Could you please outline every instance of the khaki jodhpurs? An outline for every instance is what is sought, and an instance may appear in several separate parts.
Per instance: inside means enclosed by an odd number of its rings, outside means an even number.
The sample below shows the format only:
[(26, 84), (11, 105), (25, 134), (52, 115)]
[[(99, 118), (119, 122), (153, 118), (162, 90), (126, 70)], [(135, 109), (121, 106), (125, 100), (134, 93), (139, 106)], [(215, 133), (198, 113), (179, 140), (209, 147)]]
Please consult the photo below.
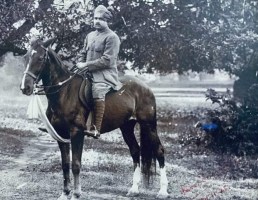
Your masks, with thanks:
[(110, 85), (103, 83), (98, 83), (92, 82), (92, 94), (94, 99), (105, 99), (106, 92), (107, 94), (111, 89), (112, 87)]

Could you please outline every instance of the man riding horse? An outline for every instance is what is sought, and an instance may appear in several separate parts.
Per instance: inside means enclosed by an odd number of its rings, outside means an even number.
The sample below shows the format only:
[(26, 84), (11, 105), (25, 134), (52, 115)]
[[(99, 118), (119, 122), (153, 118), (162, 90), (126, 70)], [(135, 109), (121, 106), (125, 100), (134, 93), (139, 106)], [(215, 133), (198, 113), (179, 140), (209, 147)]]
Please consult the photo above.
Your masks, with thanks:
[[(141, 171), (149, 179), (151, 172), (151, 167), (155, 162), (152, 161), (158, 159), (160, 170), (160, 189), (157, 196), (159, 198), (168, 198), (167, 190), (168, 184), (166, 173), (164, 150), (157, 132), (156, 103), (155, 96), (147, 84), (132, 76), (123, 76), (118, 79), (116, 62), (119, 49), (120, 42), (116, 34), (108, 28), (107, 21), (112, 15), (103, 5), (96, 8), (94, 23), (96, 31), (92, 32), (86, 37), (81, 60), (78, 64), (79, 72), (86, 71), (90, 72), (93, 85), (93, 92), (96, 130), (86, 132), (87, 135), (98, 138), (100, 133), (106, 133), (119, 128), (126, 144), (128, 145), (133, 162), (134, 170), (132, 185), (127, 194), (130, 196), (139, 195), (139, 186), (141, 182)], [(84, 147), (84, 132), (87, 127), (85, 123), (91, 111), (91, 110), (83, 101), (81, 89), (85, 82), (87, 87), (88, 82), (81, 76), (68, 70), (64, 65), (61, 59), (50, 46), (54, 39), (50, 39), (44, 42), (40, 40), (32, 41), (29, 49), (25, 57), (25, 64), (26, 68), (23, 77), (21, 87), (23, 94), (28, 95), (32, 95), (35, 88), (35, 84), (42, 80), (42, 85), (38, 86), (43, 89), (48, 101), (48, 106), (46, 114), (49, 123), (56, 132), (56, 138), (64, 138), (58, 141), (59, 148), (61, 153), (63, 174), (63, 190), (61, 195), (57, 200), (67, 200), (71, 192), (70, 171), (70, 165), (72, 169), (74, 180), (72, 200), (79, 200), (81, 195), (81, 186), (80, 175), (82, 163), (81, 160)], [(139, 145), (134, 132), (136, 123), (139, 125), (140, 145)], [(117, 90), (122, 86), (119, 92), (107, 92), (112, 89)], [(69, 140), (70, 143), (65, 143), (63, 139)], [(91, 97), (88, 92), (88, 88), (85, 93), (89, 94), (87, 97)], [(70, 158), (70, 149), (72, 160), (72, 165)], [(102, 124), (102, 118), (105, 119)]]
[(80, 62), (76, 65), (78, 68), (89, 72), (92, 82), (92, 90), (94, 106), (94, 126), (89, 130), (85, 130), (84, 133), (95, 138), (99, 138), (102, 121), (105, 108), (105, 96), (111, 89), (118, 90), (123, 86), (118, 80), (117, 59), (119, 51), (120, 43), (119, 37), (113, 31), (109, 29), (108, 23), (112, 18), (112, 14), (105, 6), (101, 5), (95, 9), (94, 16), (94, 26), (96, 30), (89, 33), (86, 37), (84, 42), (84, 46), (79, 60)]

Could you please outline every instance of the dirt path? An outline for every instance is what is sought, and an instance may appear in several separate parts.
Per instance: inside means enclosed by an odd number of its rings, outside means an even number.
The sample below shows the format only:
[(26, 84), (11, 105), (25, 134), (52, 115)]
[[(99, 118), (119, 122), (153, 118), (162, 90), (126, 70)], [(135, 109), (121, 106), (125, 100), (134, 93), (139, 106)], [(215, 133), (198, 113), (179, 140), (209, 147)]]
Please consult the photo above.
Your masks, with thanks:
[[(1, 199), (32, 199), (28, 196), (23, 196), (29, 193), (30, 185), (36, 180), (34, 176), (31, 172), (30, 166), (37, 164), (38, 165), (43, 165), (49, 157), (53, 154), (53, 150), (56, 149), (55, 145), (51, 143), (48, 137), (43, 135), (36, 137), (36, 135), (31, 132), (27, 132), (17, 131), (9, 129), (1, 129), (0, 132), (1, 141), (0, 144), (0, 178), (0, 187)], [(42, 178), (39, 176), (38, 179)]]

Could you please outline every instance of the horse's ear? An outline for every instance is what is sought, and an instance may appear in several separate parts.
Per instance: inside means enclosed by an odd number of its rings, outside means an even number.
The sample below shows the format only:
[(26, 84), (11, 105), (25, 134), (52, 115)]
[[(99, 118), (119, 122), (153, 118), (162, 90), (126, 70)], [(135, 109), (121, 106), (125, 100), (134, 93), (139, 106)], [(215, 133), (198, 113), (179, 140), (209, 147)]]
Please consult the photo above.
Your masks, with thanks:
[(43, 43), (42, 45), (46, 48), (50, 45), (54, 43), (55, 42), (57, 38), (52, 38), (44, 42)]

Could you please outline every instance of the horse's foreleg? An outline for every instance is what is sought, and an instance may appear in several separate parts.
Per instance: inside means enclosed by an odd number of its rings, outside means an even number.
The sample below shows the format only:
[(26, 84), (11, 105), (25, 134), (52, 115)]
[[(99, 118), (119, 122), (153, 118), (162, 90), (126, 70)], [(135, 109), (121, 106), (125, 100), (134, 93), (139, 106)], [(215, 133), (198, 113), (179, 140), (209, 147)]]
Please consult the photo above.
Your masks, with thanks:
[(127, 122), (120, 127), (124, 139), (129, 148), (131, 155), (133, 159), (134, 166), (133, 183), (132, 187), (130, 189), (127, 194), (129, 196), (134, 196), (139, 194), (139, 186), (141, 179), (140, 160), (140, 148), (135, 137), (134, 130), (134, 129), (136, 122), (135, 120), (131, 120)]
[(60, 200), (67, 200), (71, 190), (70, 187), (70, 179), (69, 175), (70, 165), (70, 144), (58, 142), (59, 147), (61, 152), (62, 163), (63, 175), (64, 180), (63, 183), (63, 190), (62, 195), (57, 199)]
[(83, 147), (84, 141), (84, 134), (77, 132), (76, 134), (72, 135), (71, 141), (72, 149), (72, 170), (74, 178), (74, 188), (73, 195), (71, 200), (77, 200), (80, 198), (81, 194), (80, 174), (81, 164), (81, 160)]
[(127, 194), (127, 196), (135, 196), (139, 194), (139, 186), (141, 179), (141, 171), (140, 166), (138, 163), (134, 171), (133, 178), (133, 184), (131, 188), (129, 190)]

